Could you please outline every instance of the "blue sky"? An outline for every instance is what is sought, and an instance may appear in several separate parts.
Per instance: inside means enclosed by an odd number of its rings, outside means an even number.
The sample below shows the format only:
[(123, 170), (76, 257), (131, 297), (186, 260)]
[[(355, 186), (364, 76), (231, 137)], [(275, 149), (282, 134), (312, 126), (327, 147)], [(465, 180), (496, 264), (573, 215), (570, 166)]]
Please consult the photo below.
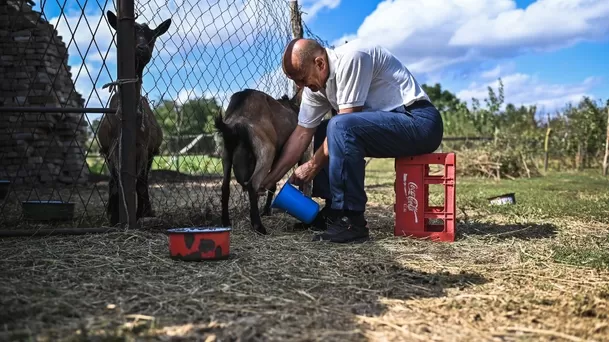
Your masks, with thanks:
[[(291, 38), (287, 1), (274, 7), (261, 0), (250, 1), (246, 4), (232, 1), (222, 1), (197, 3), (184, 0), (152, 0), (148, 1), (136, 1), (136, 10), (139, 14), (138, 22), (148, 22), (152, 29), (168, 18), (173, 19), (169, 31), (158, 39), (155, 46), (154, 60), (149, 63), (144, 75), (144, 91), (150, 101), (175, 100), (179, 103), (202, 96), (215, 96), (223, 106), (227, 105), (230, 94), (246, 87), (257, 88), (279, 96), (291, 90), (291, 85), (278, 71), (280, 55), (284, 46)], [(103, 85), (116, 79), (116, 49), (115, 32), (107, 23), (105, 16), (108, 9), (116, 13), (114, 1), (110, 0), (68, 1), (63, 12), (56, 1), (43, 2), (42, 11), (46, 19), (56, 27), (70, 53), (68, 61), (77, 90), (87, 99), (87, 107), (107, 106), (109, 95), (108, 89), (102, 89)], [(87, 115), (93, 120), (101, 115)], [(36, 10), (41, 11), (41, 3), (37, 3)]]
[[(609, 98), (609, 21), (609, 1), (603, 0), (487, 0), (460, 1), (456, 0), (396, 0), (390, 1), (366, 0), (356, 1), (324, 0), (328, 6), (319, 10), (306, 22), (310, 29), (318, 35), (336, 44), (355, 36), (377, 41), (396, 53), (408, 66), (421, 83), (439, 83), (465, 100), (469, 100), (471, 96), (484, 97), (489, 84), (496, 88), (498, 76), (503, 79), (507, 101), (517, 104), (538, 104), (541, 111), (559, 110), (567, 101), (574, 101), (585, 94), (604, 101)], [(459, 33), (462, 45), (453, 48), (447, 47)], [(482, 54), (468, 59), (466, 52)], [(427, 47), (420, 42), (426, 38), (429, 42)], [(430, 63), (420, 63), (425, 59)]]
[[(569, 101), (577, 101), (585, 94), (605, 101), (609, 96), (609, 69), (606, 61), (609, 51), (609, 0), (391, 0), (385, 1), (299, 0), (306, 14), (302, 17), (312, 32), (323, 39), (337, 45), (356, 37), (375, 41), (393, 51), (409, 68), (421, 83), (439, 83), (465, 100), (485, 97), (488, 84), (496, 87), (498, 76), (503, 79), (507, 101), (517, 105), (537, 104), (542, 112), (559, 110)], [(184, 100), (203, 95), (215, 95), (226, 106), (230, 93), (246, 87), (254, 87), (278, 96), (290, 90), (290, 84), (281, 73), (279, 61), (281, 49), (291, 39), (286, 0), (215, 1), (152, 0), (135, 2), (141, 19), (150, 20), (154, 27), (170, 16), (174, 20), (167, 34), (158, 41), (154, 62), (149, 65), (144, 80), (144, 88), (151, 100), (160, 98)], [(85, 22), (81, 19), (71, 44), (69, 61), (78, 90), (90, 101), (87, 106), (96, 107), (107, 102), (108, 92), (100, 87), (116, 77), (116, 53), (112, 39), (113, 32), (101, 17), (102, 11), (114, 7), (114, 2), (105, 0), (68, 1), (67, 17), (58, 17), (60, 12), (56, 1), (44, 1), (45, 17), (56, 25), (65, 42), (69, 43), (70, 37), (83, 11), (79, 4), (86, 4), (84, 11), (90, 27), (101, 26), (95, 37), (100, 51), (93, 47), (83, 60), (77, 50), (85, 51), (90, 44), (92, 35)], [(86, 77), (85, 66), (94, 78), (100, 78), (95, 82)], [(105, 63), (101, 57), (110, 51)]]

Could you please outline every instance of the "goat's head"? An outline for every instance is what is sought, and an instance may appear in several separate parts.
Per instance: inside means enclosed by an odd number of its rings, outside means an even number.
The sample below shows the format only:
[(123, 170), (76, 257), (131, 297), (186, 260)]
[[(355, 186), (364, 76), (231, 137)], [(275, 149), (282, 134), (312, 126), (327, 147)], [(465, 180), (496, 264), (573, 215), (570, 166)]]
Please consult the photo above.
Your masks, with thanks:
[(296, 112), (297, 113), (299, 112), (300, 104), (301, 104), (302, 92), (304, 88), (298, 88), (298, 89), (294, 96), (290, 99), (287, 95), (284, 95), (280, 98), (276, 100), (281, 103), (284, 106)]
[[(167, 32), (171, 24), (171, 19), (167, 19), (154, 29), (149, 28), (148, 23), (135, 23), (135, 40), (136, 48), (135, 46), (136, 62), (136, 68), (138, 72), (142, 72), (145, 66), (148, 64), (152, 57), (155, 43), (157, 38)], [(107, 18), (111, 27), (117, 31), (118, 23), (116, 15), (111, 11), (107, 11)]]

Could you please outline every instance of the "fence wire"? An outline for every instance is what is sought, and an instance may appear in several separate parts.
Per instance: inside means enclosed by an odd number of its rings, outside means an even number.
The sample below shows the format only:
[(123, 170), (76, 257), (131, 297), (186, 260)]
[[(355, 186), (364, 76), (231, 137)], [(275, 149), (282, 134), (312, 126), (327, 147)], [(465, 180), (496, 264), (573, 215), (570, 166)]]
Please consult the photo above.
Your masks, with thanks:
[[(117, 1), (43, 1), (5, 0), (0, 5), (0, 159), (0, 225), (8, 228), (53, 226), (96, 227), (108, 225), (105, 209), (108, 201), (109, 172), (104, 158), (100, 155), (98, 131), (100, 120), (108, 110), (111, 93), (101, 86), (117, 79), (116, 30), (109, 25), (108, 10), (117, 13)], [(284, 46), (292, 39), (289, 2), (268, 0), (231, 1), (135, 0), (136, 22), (154, 29), (167, 19), (172, 19), (168, 31), (157, 38), (152, 57), (143, 72), (142, 95), (148, 99), (163, 133), (160, 154), (153, 160), (149, 189), (156, 220), (195, 220), (202, 215), (219, 215), (222, 171), (220, 139), (213, 126), (213, 117), (226, 109), (231, 94), (247, 87), (261, 90), (277, 98), (284, 94), (293, 95), (292, 83), (282, 74), (280, 59)], [(231, 191), (231, 213), (247, 212), (249, 204), (246, 195), (233, 179)], [(59, 216), (65, 210), (74, 210), (72, 219), (58, 223), (44, 221), (44, 214)], [(48, 211), (38, 208), (45, 203), (54, 206)], [(313, 36), (307, 28), (306, 36)]]

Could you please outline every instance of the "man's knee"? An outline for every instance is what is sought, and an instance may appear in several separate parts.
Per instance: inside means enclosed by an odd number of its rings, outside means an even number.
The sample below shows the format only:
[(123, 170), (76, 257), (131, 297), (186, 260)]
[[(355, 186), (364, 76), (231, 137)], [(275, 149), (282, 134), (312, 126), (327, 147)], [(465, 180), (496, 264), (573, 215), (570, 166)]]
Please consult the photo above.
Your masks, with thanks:
[(344, 139), (345, 134), (351, 126), (352, 128), (355, 123), (356, 119), (354, 115), (344, 114), (342, 115), (337, 115), (331, 118), (327, 126), (327, 134), (328, 138), (337, 138), (340, 140)]

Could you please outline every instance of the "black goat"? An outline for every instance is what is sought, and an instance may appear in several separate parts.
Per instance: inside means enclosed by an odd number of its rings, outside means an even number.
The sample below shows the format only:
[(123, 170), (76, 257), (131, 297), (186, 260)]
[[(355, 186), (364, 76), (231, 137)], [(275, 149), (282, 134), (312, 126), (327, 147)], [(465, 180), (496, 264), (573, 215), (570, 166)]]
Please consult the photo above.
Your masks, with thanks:
[[(137, 121), (138, 129), (136, 133), (136, 187), (137, 201), (136, 218), (155, 216), (149, 198), (148, 185), (148, 177), (152, 164), (154, 156), (159, 154), (159, 149), (163, 139), (163, 133), (146, 98), (141, 94), (143, 71), (152, 58), (155, 44), (157, 38), (167, 32), (171, 24), (171, 19), (167, 19), (153, 30), (146, 24), (135, 23), (135, 50), (137, 81), (136, 80)], [(105, 157), (110, 171), (109, 192), (107, 211), (111, 225), (116, 225), (119, 220), (119, 189), (121, 185), (119, 170), (119, 146), (121, 130), (122, 110), (120, 103), (120, 97), (118, 91), (111, 97), (110, 107), (117, 110), (115, 114), (104, 115), (98, 129), (98, 137), (100, 145), (100, 153)], [(116, 30), (118, 25), (118, 19), (112, 11), (107, 11), (107, 18), (111, 27)], [(115, 82), (108, 85), (116, 85)]]
[[(283, 146), (297, 125), (301, 94), (301, 90), (291, 99), (285, 95), (279, 99), (275, 99), (266, 93), (251, 89), (246, 89), (232, 94), (224, 119), (219, 114), (215, 119), (215, 128), (221, 133), (224, 144), (223, 154), (222, 211), (222, 225), (230, 226), (228, 207), (230, 192), (230, 185), (231, 167), (237, 181), (249, 195), (250, 207), (250, 218), (253, 229), (262, 234), (267, 234), (266, 230), (261, 221), (258, 205), (258, 188), (279, 156)], [(270, 215), (272, 199), (277, 187), (273, 186), (268, 193), (262, 216)]]

